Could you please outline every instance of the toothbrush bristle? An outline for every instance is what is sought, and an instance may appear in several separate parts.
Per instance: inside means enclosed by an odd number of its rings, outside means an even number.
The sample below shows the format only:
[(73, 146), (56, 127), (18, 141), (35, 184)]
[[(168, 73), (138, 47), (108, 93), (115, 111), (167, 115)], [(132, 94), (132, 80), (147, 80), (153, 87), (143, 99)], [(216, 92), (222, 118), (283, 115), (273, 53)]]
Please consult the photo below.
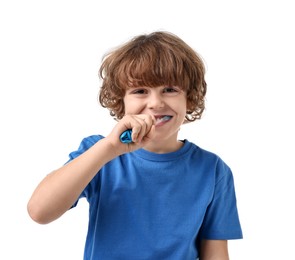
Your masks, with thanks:
[(166, 121), (172, 118), (172, 116), (169, 116), (167, 115), (163, 117), (162, 120), (165, 121)]
[(162, 117), (159, 117), (155, 120), (157, 121), (156, 125), (161, 123), (164, 122), (168, 121), (173, 117), (171, 116), (166, 115)]

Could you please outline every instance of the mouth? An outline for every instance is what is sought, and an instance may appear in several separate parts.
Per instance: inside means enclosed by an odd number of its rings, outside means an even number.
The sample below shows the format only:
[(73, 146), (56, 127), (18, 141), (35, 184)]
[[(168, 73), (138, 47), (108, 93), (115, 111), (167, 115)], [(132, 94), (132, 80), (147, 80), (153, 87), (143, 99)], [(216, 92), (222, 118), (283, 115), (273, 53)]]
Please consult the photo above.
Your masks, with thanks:
[(162, 116), (155, 116), (156, 121), (155, 126), (158, 126), (168, 121), (173, 117), (168, 115), (164, 115)]

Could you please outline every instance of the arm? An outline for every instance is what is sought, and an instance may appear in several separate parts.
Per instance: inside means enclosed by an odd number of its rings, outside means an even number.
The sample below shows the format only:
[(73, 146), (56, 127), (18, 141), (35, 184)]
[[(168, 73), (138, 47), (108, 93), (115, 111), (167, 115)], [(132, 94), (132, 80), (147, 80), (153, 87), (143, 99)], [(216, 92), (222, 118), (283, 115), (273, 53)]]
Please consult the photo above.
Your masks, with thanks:
[(28, 203), (28, 212), (31, 218), (38, 223), (42, 224), (46, 224), (58, 218), (72, 206), (87, 185), (103, 165), (113, 158), (115, 157), (112, 148), (106, 140), (102, 139), (81, 155), (62, 167), (54, 171), (45, 177), (37, 187), (33, 193)]
[(229, 260), (228, 248), (227, 244), (227, 240), (203, 240), (201, 241), (200, 252), (200, 260)]
[[(38, 223), (42, 224), (46, 224), (55, 220), (67, 211), (74, 203), (88, 184), (102, 167), (108, 162), (120, 155), (137, 149), (142, 147), (149, 141), (153, 131), (153, 120), (150, 116), (144, 115), (140, 116), (127, 116), (118, 123), (108, 137), (100, 140), (85, 152), (65, 165), (46, 176), (37, 187), (33, 193), (27, 205), (28, 212), (31, 218)], [(128, 128), (133, 129), (133, 140), (137, 139), (140, 142), (135, 142), (127, 145), (120, 142), (119, 135)], [(142, 118), (146, 120), (139, 120)]]

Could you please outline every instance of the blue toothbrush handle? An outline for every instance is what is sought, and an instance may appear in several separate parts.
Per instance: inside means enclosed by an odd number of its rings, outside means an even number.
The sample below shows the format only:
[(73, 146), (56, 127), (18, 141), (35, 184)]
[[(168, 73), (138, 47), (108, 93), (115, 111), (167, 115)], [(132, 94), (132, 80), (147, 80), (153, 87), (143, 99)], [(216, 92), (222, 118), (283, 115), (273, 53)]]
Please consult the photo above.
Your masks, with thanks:
[(126, 143), (127, 144), (132, 143), (132, 131), (133, 130), (129, 129), (125, 131), (120, 135), (120, 140), (122, 143)]

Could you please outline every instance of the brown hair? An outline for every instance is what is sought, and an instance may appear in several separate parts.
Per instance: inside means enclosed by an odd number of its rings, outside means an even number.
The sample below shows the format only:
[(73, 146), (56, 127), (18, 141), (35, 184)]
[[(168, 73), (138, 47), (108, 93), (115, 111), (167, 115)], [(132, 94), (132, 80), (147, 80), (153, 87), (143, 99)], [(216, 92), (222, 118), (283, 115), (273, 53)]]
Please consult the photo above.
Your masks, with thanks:
[(203, 62), (199, 55), (189, 46), (177, 36), (167, 32), (154, 32), (150, 34), (137, 36), (130, 41), (111, 52), (104, 57), (99, 72), (100, 77), (103, 80), (99, 95), (99, 101), (102, 106), (109, 109), (111, 115), (116, 117), (116, 119), (121, 119), (124, 115), (124, 104), (123, 100), (126, 89), (133, 87), (148, 86), (148, 87), (167, 86), (177, 86), (182, 88), (187, 94), (187, 108), (186, 121), (194, 121), (200, 119), (205, 107), (205, 97), (207, 86), (205, 79), (204, 80), (205, 68)]

